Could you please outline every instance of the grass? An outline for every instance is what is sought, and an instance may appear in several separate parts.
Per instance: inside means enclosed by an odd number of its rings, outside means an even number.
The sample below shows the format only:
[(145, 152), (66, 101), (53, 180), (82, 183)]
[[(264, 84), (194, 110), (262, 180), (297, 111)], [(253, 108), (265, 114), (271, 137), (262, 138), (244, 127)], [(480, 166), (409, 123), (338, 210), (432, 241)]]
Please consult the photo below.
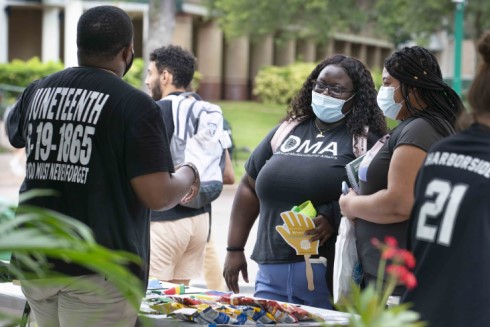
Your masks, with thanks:
[(286, 105), (268, 104), (253, 102), (223, 101), (215, 103), (221, 106), (225, 118), (230, 122), (232, 129), (232, 135), (235, 145), (235, 153), (233, 157), (236, 180), (238, 183), (245, 171), (243, 166), (250, 154), (260, 142), (270, 131), (286, 114)]

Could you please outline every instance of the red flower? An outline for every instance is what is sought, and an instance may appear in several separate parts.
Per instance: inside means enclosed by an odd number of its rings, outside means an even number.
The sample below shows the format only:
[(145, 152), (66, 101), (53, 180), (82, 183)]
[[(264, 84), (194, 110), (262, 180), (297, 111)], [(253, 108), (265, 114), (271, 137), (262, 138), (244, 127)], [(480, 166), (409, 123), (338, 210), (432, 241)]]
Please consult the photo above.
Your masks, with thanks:
[(405, 274), (409, 272), (406, 267), (396, 264), (391, 264), (393, 265), (389, 265), (386, 270), (388, 274), (392, 276), (398, 280), (399, 281), (401, 281), (401, 279)]
[(417, 282), (415, 277), (413, 273), (407, 272), (408, 273), (403, 276), (403, 282), (405, 285), (409, 290), (414, 288), (417, 286)]
[(387, 248), (383, 250), (382, 254), (382, 258), (386, 260), (392, 259), (394, 256), (398, 254), (398, 250), (395, 250), (397, 249), (391, 247), (387, 247)]
[(400, 284), (404, 284), (408, 289), (413, 289), (417, 284), (415, 276), (404, 266), (398, 265), (393, 264), (388, 266), (386, 271), (390, 275)]
[(397, 239), (391, 236), (386, 236), (385, 238), (385, 242), (388, 247), (398, 248), (398, 244)]
[(415, 266), (416, 262), (414, 257), (412, 253), (406, 250), (402, 249), (400, 249), (398, 255), (400, 255), (402, 261), (408, 268), (413, 269)]

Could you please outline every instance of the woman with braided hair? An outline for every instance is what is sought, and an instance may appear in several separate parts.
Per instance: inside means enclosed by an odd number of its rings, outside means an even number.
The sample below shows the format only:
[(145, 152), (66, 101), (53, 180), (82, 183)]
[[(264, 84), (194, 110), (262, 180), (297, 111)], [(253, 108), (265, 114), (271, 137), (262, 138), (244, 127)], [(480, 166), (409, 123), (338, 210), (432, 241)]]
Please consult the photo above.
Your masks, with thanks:
[[(329, 308), (331, 277), (325, 278), (333, 264), (333, 258), (327, 262), (321, 258), (312, 259), (314, 290), (307, 288), (305, 256), (297, 254), (275, 228), (283, 223), (280, 214), (310, 199), (318, 214), (313, 219), (315, 227), (306, 232), (311, 236), (310, 241), (320, 241), (324, 256), (332, 255), (327, 249), (333, 250), (339, 222), (341, 217), (337, 201), (341, 191), (341, 183), (346, 177), (345, 165), (355, 159), (354, 146), (367, 138), (367, 147), (371, 147), (386, 130), (386, 122), (376, 102), (376, 90), (370, 73), (363, 63), (356, 59), (342, 55), (334, 55), (320, 62), (310, 74), (291, 104), (285, 122), (296, 123), (295, 127), (284, 134), (277, 132), (283, 124), (276, 126), (263, 140), (254, 151), (245, 166), (246, 172), (238, 187), (232, 209), (229, 228), (227, 253), (223, 274), (230, 291), (239, 292), (238, 282), (239, 274), (248, 282), (247, 261), (243, 250), (251, 229), (258, 215), (257, 239), (251, 258), (259, 264), (255, 287), (255, 296), (270, 299), (325, 308)], [(285, 136), (273, 146), (273, 137), (279, 134)], [(365, 126), (369, 126), (369, 132), (366, 136)]]
[[(465, 327), (488, 326), (490, 319), (490, 286), (487, 279), (490, 274), (490, 260), (487, 252), (490, 247), (490, 202), (484, 198), (490, 193), (490, 34), (488, 31), (478, 42), (478, 50), (482, 56), (483, 62), (468, 92), (468, 101), (471, 107), (472, 124), (459, 134), (443, 140), (432, 147), (418, 176), (415, 188), (415, 203), (411, 216), (412, 222), (409, 235), (409, 249), (413, 251), (417, 261), (415, 273), (419, 286), (403, 295), (402, 302), (413, 302), (413, 307), (431, 327)], [(434, 208), (430, 213), (428, 207)]]
[[(364, 284), (376, 281), (380, 255), (379, 250), (370, 243), (372, 238), (384, 239), (385, 236), (392, 236), (397, 239), (401, 247), (405, 247), (409, 216), (414, 202), (413, 191), (416, 177), (430, 147), (437, 141), (454, 133), (453, 127), (457, 117), (463, 109), (463, 105), (458, 95), (443, 81), (440, 68), (435, 57), (425, 48), (415, 46), (400, 49), (386, 59), (383, 74), (383, 84), (378, 93), (377, 102), (386, 117), (401, 121), (393, 132), (383, 137), (366, 155), (361, 163), (359, 171), (360, 187), (360, 195), (352, 191), (339, 199), (341, 211), (344, 216), (356, 220), (356, 229), (357, 247), (364, 273)], [(394, 295), (400, 295), (402, 288), (395, 290)]]

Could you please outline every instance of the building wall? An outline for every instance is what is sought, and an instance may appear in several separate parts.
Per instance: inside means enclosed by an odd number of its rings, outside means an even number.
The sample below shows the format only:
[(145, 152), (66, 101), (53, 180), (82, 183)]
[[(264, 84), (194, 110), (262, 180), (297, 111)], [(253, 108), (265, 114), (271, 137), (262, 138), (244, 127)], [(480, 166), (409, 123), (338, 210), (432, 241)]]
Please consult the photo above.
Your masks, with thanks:
[[(172, 42), (192, 51), (198, 59), (198, 68), (202, 75), (199, 92), (207, 99), (212, 100), (222, 99), (233, 100), (251, 99), (251, 90), (254, 78), (261, 67), (268, 65), (284, 66), (299, 60), (310, 62), (317, 62), (335, 53), (340, 53), (356, 57), (366, 63), (369, 68), (381, 69), (384, 59), (392, 50), (391, 45), (384, 41), (370, 38), (366, 36), (342, 35), (335, 35), (326, 46), (307, 39), (282, 40), (280, 44), (272, 35), (251, 42), (246, 36), (235, 40), (225, 40), (224, 33), (216, 22), (205, 19), (205, 8), (200, 4), (200, 0), (184, 0), (183, 11), (177, 13), (174, 33)], [(42, 56), (42, 36), (43, 4), (32, 5), (32, 2), (10, 1), (2, 1), (7, 4), (10, 12), (8, 26), (8, 61), (17, 58), (26, 60), (34, 56)], [(145, 21), (148, 6), (140, 4), (136, 7), (128, 3), (122, 5), (132, 19), (134, 27), (134, 45), (136, 57), (142, 57), (145, 31)], [(59, 5), (60, 14), (59, 57), (62, 61), (66, 53), (64, 47), (65, 24), (64, 20), (66, 5), (60, 0)], [(78, 10), (86, 9), (94, 4), (90, 2), (79, 2), (84, 4)], [(70, 27), (73, 32), (73, 24)]]
[(42, 30), (42, 10), (39, 8), (31, 8), (15, 7), (11, 6), (8, 11), (8, 29), (9, 33), (8, 40), (8, 61), (15, 59), (27, 60), (35, 56), (41, 58), (41, 48), (42, 40), (41, 36)]

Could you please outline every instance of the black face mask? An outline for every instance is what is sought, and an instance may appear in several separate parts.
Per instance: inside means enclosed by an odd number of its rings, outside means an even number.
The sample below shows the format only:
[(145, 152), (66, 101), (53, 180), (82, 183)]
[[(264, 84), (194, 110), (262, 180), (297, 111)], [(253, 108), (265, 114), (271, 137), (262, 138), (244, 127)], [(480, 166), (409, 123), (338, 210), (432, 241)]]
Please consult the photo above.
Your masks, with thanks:
[(123, 74), (123, 78), (126, 74), (130, 69), (133, 63), (134, 57), (134, 50), (132, 50), (132, 54), (129, 64), (126, 64), (125, 72)]

